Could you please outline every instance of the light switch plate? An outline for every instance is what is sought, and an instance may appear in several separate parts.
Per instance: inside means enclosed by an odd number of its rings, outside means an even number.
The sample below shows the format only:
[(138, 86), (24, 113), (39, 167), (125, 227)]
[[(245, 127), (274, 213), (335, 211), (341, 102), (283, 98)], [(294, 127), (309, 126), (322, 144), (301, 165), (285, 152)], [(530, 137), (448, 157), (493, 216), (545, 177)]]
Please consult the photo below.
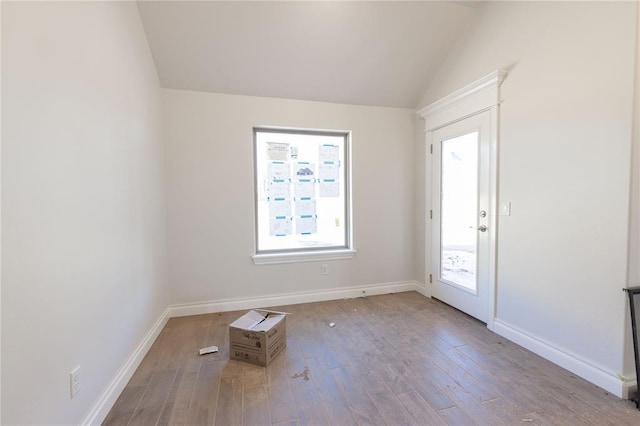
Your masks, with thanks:
[(70, 397), (73, 398), (79, 391), (81, 386), (80, 383), (80, 366), (78, 365), (77, 367), (73, 369), (70, 373)]
[(511, 202), (502, 202), (501, 205), (500, 214), (503, 216), (510, 216), (511, 214)]

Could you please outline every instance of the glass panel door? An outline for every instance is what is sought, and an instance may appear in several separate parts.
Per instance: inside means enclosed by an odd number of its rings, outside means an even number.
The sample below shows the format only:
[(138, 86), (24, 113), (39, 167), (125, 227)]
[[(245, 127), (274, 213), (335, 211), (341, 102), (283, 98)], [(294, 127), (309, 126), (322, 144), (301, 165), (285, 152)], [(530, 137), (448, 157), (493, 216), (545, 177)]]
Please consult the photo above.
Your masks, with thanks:
[(477, 278), (476, 274), (477, 264), (478, 190), (478, 156), (479, 150), (478, 131), (441, 141), (441, 213), (440, 276), (442, 280), (461, 287), (473, 294), (477, 294)]

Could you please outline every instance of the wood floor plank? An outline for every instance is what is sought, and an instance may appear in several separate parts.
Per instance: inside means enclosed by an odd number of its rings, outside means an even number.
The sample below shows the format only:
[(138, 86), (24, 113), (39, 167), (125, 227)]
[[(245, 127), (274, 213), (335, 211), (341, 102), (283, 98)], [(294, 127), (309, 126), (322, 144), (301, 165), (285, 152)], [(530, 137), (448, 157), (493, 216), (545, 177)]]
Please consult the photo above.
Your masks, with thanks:
[(476, 379), (473, 375), (468, 373), (464, 368), (443, 354), (440, 350), (430, 352), (430, 357), (433, 361), (433, 363), (442, 369), (442, 371), (458, 383), (468, 392), (481, 402), (497, 398), (500, 394), (495, 390), (485, 385), (480, 381)]
[(129, 425), (143, 425), (156, 424), (160, 416), (177, 373), (175, 369), (169, 370), (161, 370), (156, 372), (147, 386), (145, 393), (140, 402), (137, 406), (129, 422)]
[[(605, 395), (606, 391), (579, 378), (573, 376), (573, 379), (567, 379), (568, 381), (557, 382), (550, 379), (547, 382), (546, 388), (558, 387), (558, 391), (563, 393), (573, 400), (567, 403), (578, 407), (582, 407), (583, 412), (587, 412), (582, 401), (589, 407), (588, 411), (594, 413), (606, 413), (606, 415), (597, 415), (596, 417), (600, 423), (606, 424), (610, 421), (614, 424), (632, 424), (638, 421), (638, 411), (633, 403), (627, 400), (622, 400), (615, 398), (610, 400), (610, 395)], [(582, 400), (574, 402), (574, 398)]]
[[(402, 293), (270, 308), (291, 313), (287, 318), (287, 348), (266, 368), (229, 359), (228, 325), (247, 311), (236, 311), (170, 319), (152, 346), (104, 421), (104, 425), (150, 424), (167, 425), (312, 425), (417, 424), (421, 425), (466, 424), (625, 425), (640, 425), (640, 413), (631, 402), (622, 400), (487, 329), (485, 325), (437, 300), (426, 298), (414, 292)], [(219, 353), (200, 357), (197, 349), (212, 345), (219, 346)]]
[(525, 413), (518, 409), (515, 405), (503, 398), (497, 398), (497, 399), (481, 403), (496, 417), (504, 424), (508, 425), (522, 423), (522, 419), (525, 418)]
[(300, 426), (300, 424), (298, 420), (291, 420), (291, 421), (276, 423), (273, 424), (273, 426)]
[(403, 352), (402, 357), (405, 357), (405, 363), (410, 366), (408, 372), (404, 374), (414, 375), (425, 378), (435, 385), (440, 390), (446, 394), (449, 391), (459, 387), (460, 385), (451, 377), (445, 373), (442, 369), (432, 362), (430, 357), (416, 348), (410, 347), (408, 348), (403, 348)]
[(178, 323), (169, 328), (167, 338), (163, 341), (163, 345), (160, 350), (161, 354), (155, 367), (156, 370), (177, 369), (183, 365), (184, 359), (189, 353), (194, 354), (196, 350), (191, 347), (193, 341), (200, 335), (206, 332), (206, 321), (201, 318), (197, 321), (184, 323)]
[(267, 383), (269, 395), (269, 404), (271, 415), (272, 423), (281, 423), (299, 419), (295, 404), (291, 403), (294, 399), (289, 381), (289, 375), (286, 366), (286, 358), (283, 356), (277, 356), (267, 368)]
[(348, 426), (358, 424), (332, 374), (326, 365), (323, 360), (313, 359), (307, 359), (312, 380), (318, 396), (322, 404), (324, 411), (326, 417), (331, 424)]
[(218, 346), (218, 352), (206, 356), (204, 362), (217, 362), (229, 360), (229, 350), (230, 352), (229, 341), (228, 324), (243, 315), (239, 311), (225, 315), (220, 315), (215, 318), (212, 318), (207, 334), (206, 338), (200, 347)]
[(326, 417), (322, 408), (319, 401), (317, 405), (305, 405), (298, 407), (299, 418), (297, 421), (300, 426), (319, 426), (326, 425), (330, 424)]
[(316, 392), (308, 360), (304, 358), (300, 344), (298, 340), (294, 339), (288, 347), (284, 354), (288, 368), (290, 385), (293, 393), (295, 404), (301, 425), (324, 425), (328, 424), (321, 402)]
[(468, 345), (459, 345), (455, 347), (438, 346), (437, 349), (454, 363), (478, 380), (484, 383), (492, 383), (496, 378), (488, 372), (479, 364), (464, 354), (459, 348)]
[(167, 395), (165, 402), (157, 422), (155, 423), (158, 425), (165, 425), (169, 424), (169, 419), (173, 411), (174, 405), (179, 403), (177, 396), (184, 373), (185, 373), (184, 368), (178, 368), (177, 370), (172, 384)]
[(186, 424), (194, 425), (213, 424), (217, 408), (218, 395), (220, 384), (220, 374), (224, 364), (220, 362), (201, 363), (192, 397), (189, 405)]
[(146, 386), (127, 386), (114, 404), (120, 408), (119, 410), (111, 410), (102, 425), (109, 426), (122, 426), (127, 425), (136, 408), (143, 396), (146, 389)]
[(374, 371), (378, 374), (378, 375), (385, 383), (390, 389), (393, 393), (397, 395), (403, 393), (410, 392), (415, 390), (403, 377), (395, 372), (389, 364), (384, 364)]
[(177, 374), (173, 388), (168, 397), (167, 402), (158, 422), (159, 425), (186, 425), (187, 417), (191, 400), (193, 396), (194, 390), (200, 367), (200, 360), (194, 356), (194, 357), (188, 360), (181, 374)]
[(406, 377), (406, 379), (432, 408), (436, 410), (451, 407), (455, 405), (447, 395), (435, 386), (427, 379), (422, 376), (414, 375)]
[(317, 329), (323, 339), (325, 345), (323, 355), (329, 368), (334, 368), (345, 367), (349, 365), (350, 354), (343, 344), (344, 340), (348, 334), (348, 328), (345, 328), (346, 321), (342, 321), (342, 317), (335, 314), (335, 308), (328, 304), (320, 310), (323, 320), (322, 326)]
[(401, 425), (415, 425), (416, 423), (412, 417), (398, 399), (396, 395), (379, 375), (374, 371), (364, 374), (360, 374), (356, 377), (363, 389), (365, 389), (369, 397), (377, 409), (386, 424)]
[(417, 424), (422, 425), (430, 425), (437, 426), (446, 424), (443, 418), (416, 392), (406, 392), (408, 393), (399, 394), (398, 399)]
[[(439, 375), (436, 375), (437, 368), (427, 359), (421, 360), (416, 356), (409, 355), (412, 349), (407, 347), (407, 353), (403, 353), (398, 357), (403, 363), (402, 368), (397, 369), (409, 385), (419, 393), (422, 397), (432, 408), (436, 410), (453, 406), (454, 404), (444, 391), (448, 387), (457, 387), (458, 385), (450, 378), (440, 372), (442, 379), (438, 379)], [(440, 384), (439, 380), (445, 382), (445, 384)], [(440, 386), (434, 385), (438, 382)]]
[(243, 390), (242, 401), (242, 424), (245, 426), (266, 426), (271, 425), (271, 420), (268, 397), (268, 390), (266, 384), (261, 384), (250, 388), (246, 388)]
[(347, 368), (332, 369), (333, 376), (342, 391), (343, 396), (349, 405), (354, 416), (360, 424), (373, 425), (384, 425), (385, 423), (376, 406), (371, 400), (367, 393), (357, 380), (351, 371)]
[(243, 402), (242, 379), (238, 376), (225, 377), (221, 376), (217, 403), (217, 407), (215, 419), (215, 424), (224, 425), (242, 425), (243, 413), (242, 409)]
[(462, 388), (458, 388), (448, 393), (448, 395), (456, 405), (458, 407), (462, 409), (470, 418), (477, 419), (482, 419), (486, 424), (499, 425), (504, 424), (501, 420), (501, 416), (491, 410), (486, 406), (480, 402), (472, 395)]
[(447, 424), (452, 426), (467, 425), (467, 426), (479, 424), (466, 414), (462, 409), (457, 406), (447, 408), (440, 410), (438, 410), (438, 414), (442, 417)]
[(266, 370), (264, 367), (251, 364), (247, 363), (242, 363), (241, 368), (240, 375), (242, 379), (242, 384), (244, 389), (255, 387), (261, 385), (266, 385)]

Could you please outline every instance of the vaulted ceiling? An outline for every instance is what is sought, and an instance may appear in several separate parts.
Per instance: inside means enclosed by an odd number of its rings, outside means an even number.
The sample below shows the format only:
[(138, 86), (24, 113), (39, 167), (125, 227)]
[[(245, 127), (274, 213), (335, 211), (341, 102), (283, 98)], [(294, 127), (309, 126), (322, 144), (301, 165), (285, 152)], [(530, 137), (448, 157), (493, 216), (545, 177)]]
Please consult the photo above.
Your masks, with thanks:
[(351, 104), (414, 108), (441, 62), (473, 16), (475, 2), (404, 1), (320, 1), (282, 2), (260, 1), (255, 2), (233, 1), (139, 1), (138, 6), (162, 87), (232, 94), (299, 99)]

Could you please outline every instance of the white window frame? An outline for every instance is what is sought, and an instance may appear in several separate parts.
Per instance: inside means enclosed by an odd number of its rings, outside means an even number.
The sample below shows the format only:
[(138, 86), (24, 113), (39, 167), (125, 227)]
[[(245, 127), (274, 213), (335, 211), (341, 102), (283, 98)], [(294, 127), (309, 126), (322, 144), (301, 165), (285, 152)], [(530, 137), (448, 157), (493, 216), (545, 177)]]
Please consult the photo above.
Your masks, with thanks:
[[(351, 180), (351, 131), (273, 127), (259, 126), (253, 128), (254, 178), (254, 254), (252, 258), (255, 265), (320, 261), (327, 261), (353, 258), (356, 252), (353, 246), (352, 217)], [(344, 152), (341, 165), (344, 169), (340, 177), (344, 179), (344, 192), (339, 196), (343, 198), (345, 207), (344, 216), (344, 245), (320, 247), (292, 247), (279, 249), (259, 250), (260, 221), (259, 214), (259, 184), (258, 179), (264, 178), (258, 175), (258, 142), (257, 137), (258, 133), (267, 133), (293, 135), (302, 135), (335, 136), (344, 137)], [(316, 201), (320, 202), (321, 198)]]

